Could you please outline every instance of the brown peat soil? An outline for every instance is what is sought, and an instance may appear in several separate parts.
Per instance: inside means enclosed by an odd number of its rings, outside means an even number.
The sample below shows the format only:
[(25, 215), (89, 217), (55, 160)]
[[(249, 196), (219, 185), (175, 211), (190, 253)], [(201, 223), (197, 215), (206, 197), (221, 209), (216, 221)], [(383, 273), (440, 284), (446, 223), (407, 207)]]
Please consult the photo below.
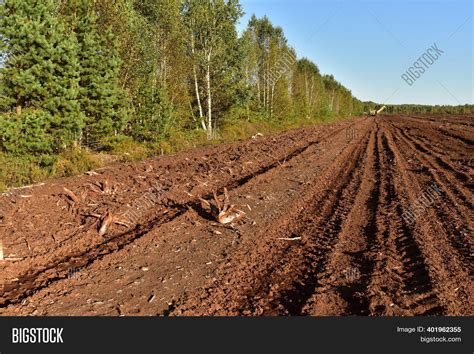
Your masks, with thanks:
[[(372, 316), (455, 315), (473, 316), (472, 275), (474, 115), (459, 116), (386, 116), (355, 118), (343, 122), (290, 131), (282, 134), (194, 150), (135, 163), (114, 165), (76, 177), (62, 179), (13, 191), (0, 197), (0, 238), (3, 244), (4, 260), (0, 261), (0, 315), (140, 315), (238, 315), (249, 316), (272, 315), (368, 315)], [(247, 214), (240, 221), (226, 225), (218, 224), (198, 200), (199, 196), (210, 201), (214, 191), (221, 195), (225, 186), (229, 192), (230, 202)], [(410, 219), (405, 216), (416, 208)]]

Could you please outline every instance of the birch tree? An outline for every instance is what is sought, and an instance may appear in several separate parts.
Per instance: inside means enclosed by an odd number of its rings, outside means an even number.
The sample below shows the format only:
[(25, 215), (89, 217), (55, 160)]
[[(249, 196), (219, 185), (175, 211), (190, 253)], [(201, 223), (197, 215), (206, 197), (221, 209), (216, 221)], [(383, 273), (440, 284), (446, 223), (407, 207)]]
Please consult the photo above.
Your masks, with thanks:
[(217, 89), (228, 89), (229, 72), (234, 68), (227, 65), (232, 60), (238, 41), (235, 26), (242, 13), (241, 8), (237, 0), (206, 0), (184, 0), (182, 8), (183, 20), (189, 41), (188, 50), (192, 63), (192, 76), (196, 102), (199, 113), (200, 124), (207, 133), (208, 137), (212, 138), (214, 128), (213, 105), (214, 95)]

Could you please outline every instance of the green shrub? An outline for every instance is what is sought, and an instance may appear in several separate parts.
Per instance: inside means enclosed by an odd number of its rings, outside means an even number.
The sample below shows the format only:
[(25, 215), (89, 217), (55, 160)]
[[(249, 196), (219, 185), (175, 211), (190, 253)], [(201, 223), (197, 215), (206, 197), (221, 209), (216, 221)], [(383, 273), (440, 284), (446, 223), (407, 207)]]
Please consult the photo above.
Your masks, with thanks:
[(55, 177), (62, 177), (75, 175), (100, 167), (101, 164), (97, 158), (85, 149), (75, 148), (70, 148), (59, 155), (57, 160), (54, 164), (51, 171), (51, 175)]
[(37, 162), (34, 162), (26, 158), (21, 158), (0, 153), (0, 191), (12, 187), (16, 187), (36, 183), (45, 179), (48, 177), (48, 172), (39, 166)]
[(111, 138), (105, 140), (103, 144), (103, 150), (112, 155), (118, 156), (120, 161), (134, 161), (146, 158), (150, 156), (151, 154), (150, 150), (145, 143), (141, 143), (136, 141), (131, 137), (120, 135), (118, 135)]

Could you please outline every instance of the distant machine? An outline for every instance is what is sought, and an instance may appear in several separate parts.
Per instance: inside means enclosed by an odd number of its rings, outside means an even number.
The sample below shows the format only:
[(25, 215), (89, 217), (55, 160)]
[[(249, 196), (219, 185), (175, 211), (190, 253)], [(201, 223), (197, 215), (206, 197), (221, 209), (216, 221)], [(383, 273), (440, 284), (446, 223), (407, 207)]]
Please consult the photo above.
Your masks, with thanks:
[(372, 116), (376, 116), (383, 112), (386, 108), (386, 106), (381, 107), (379, 110), (369, 110), (369, 115)]

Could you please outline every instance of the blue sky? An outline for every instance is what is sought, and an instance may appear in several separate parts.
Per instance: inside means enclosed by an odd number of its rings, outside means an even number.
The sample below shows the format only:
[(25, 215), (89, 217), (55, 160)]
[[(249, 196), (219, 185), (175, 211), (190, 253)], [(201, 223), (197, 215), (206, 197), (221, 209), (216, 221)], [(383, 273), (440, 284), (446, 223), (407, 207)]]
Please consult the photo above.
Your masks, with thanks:
[[(428, 104), (473, 104), (473, 73), (474, 69), (473, 52), (473, 0), (445, 0), (441, 1), (425, 0), (384, 0), (372, 1), (354, 0), (336, 1), (304, 0), (240, 0), (246, 14), (239, 25), (240, 30), (244, 29), (253, 13), (260, 17), (267, 15), (274, 25), (282, 27), (289, 42), (296, 50), (299, 57), (307, 57), (316, 63), (323, 74), (332, 74), (359, 99), (391, 104), (405, 103)], [(401, 77), (434, 42), (443, 53), (410, 87)]]

